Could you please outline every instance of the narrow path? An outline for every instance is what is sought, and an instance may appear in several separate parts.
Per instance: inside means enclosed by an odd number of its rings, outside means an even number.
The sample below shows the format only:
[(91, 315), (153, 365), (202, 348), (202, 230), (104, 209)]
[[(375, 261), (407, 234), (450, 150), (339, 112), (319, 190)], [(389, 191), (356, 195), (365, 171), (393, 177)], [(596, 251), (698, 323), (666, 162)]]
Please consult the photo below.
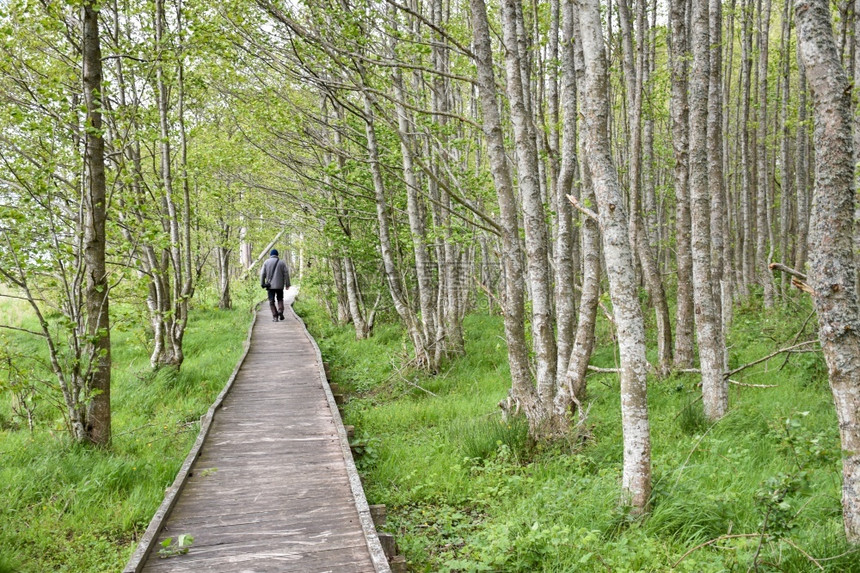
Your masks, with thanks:
[[(205, 418), (196, 450), (191, 453), (125, 572), (296, 572), (307, 573), (331, 571), (348, 573), (389, 571), (388, 565), (376, 536), (338, 412), (324, 374), (318, 348), (300, 320), (288, 306), (285, 321), (273, 323), (267, 307), (258, 312), (247, 353), (220, 405), (213, 405), (210, 428)], [(194, 541), (188, 554), (160, 559), (158, 551), (164, 538), (190, 534)]]

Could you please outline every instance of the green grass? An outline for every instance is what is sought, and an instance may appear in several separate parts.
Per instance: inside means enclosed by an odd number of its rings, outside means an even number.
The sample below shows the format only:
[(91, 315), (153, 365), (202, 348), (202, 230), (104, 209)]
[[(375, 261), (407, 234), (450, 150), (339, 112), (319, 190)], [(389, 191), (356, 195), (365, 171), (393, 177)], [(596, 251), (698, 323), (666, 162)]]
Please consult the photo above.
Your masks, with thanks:
[[(199, 306), (192, 311), (184, 345), (186, 358), (180, 373), (169, 369), (151, 372), (144, 332), (132, 324), (141, 318), (133, 310), (117, 304), (112, 335), (112, 375), (113, 445), (108, 451), (70, 443), (58, 413), (44, 398), (36, 400), (36, 430), (31, 434), (11, 412), (9, 394), (0, 391), (0, 572), (96, 572), (121, 570), (180, 467), (199, 430), (199, 420), (222, 389), (241, 354), (251, 316), (247, 310), (222, 311)], [(7, 347), (37, 355), (43, 352), (37, 341), (19, 337), (7, 337)]]
[[(841, 466), (837, 422), (820, 354), (794, 354), (784, 367), (785, 354), (732, 377), (745, 384), (773, 384), (773, 388), (730, 386), (730, 414), (713, 426), (703, 416), (697, 377), (689, 374), (649, 383), (649, 403), (652, 434), (654, 491), (650, 515), (634, 520), (619, 504), (622, 453), (618, 383), (614, 375), (589, 377), (589, 438), (583, 442), (530, 447), (522, 421), (502, 421), (497, 407), (510, 385), (500, 317), (473, 314), (465, 319), (467, 354), (444, 367), (441, 375), (428, 376), (399, 369), (409, 350), (402, 330), (381, 324), (371, 340), (355, 341), (350, 327), (333, 328), (320, 310), (305, 302), (299, 308), (320, 343), (334, 380), (352, 392), (345, 410), (346, 423), (355, 425), (358, 435), (374, 444), (373, 456), (361, 463), (369, 503), (387, 503), (390, 529), (414, 571), (668, 571), (680, 560), (676, 571), (746, 571), (756, 562), (759, 571), (818, 571), (800, 547), (829, 571), (860, 571), (860, 557), (847, 546), (842, 529), (840, 498)], [(795, 306), (766, 313), (753, 306), (739, 309), (730, 337), (732, 368), (749, 362), (791, 342), (811, 310), (806, 303), (791, 303)], [(594, 365), (613, 366), (615, 358), (606, 323), (600, 323)], [(758, 549), (765, 514), (770, 534)], [(703, 543), (725, 535), (745, 536), (727, 538), (684, 554)]]

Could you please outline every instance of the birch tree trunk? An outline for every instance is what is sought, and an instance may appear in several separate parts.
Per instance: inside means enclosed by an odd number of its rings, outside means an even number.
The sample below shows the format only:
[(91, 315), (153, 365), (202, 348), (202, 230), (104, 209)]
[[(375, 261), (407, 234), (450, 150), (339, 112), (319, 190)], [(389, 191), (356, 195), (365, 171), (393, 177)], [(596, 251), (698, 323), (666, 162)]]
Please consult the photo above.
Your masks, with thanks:
[(855, 283), (855, 256), (853, 250), (855, 199), (851, 90), (833, 38), (829, 5), (825, 0), (795, 0), (795, 6), (800, 50), (813, 98), (814, 121), (815, 175), (814, 197), (809, 239), (811, 245), (809, 283), (814, 291), (813, 300), (818, 315), (820, 340), (826, 361), (840, 429), (843, 468), (842, 501), (845, 532), (849, 542), (860, 543), (860, 311)]
[(83, 60), (82, 80), (86, 112), (85, 159), (85, 184), (82, 204), (83, 232), (83, 253), (86, 282), (84, 298), (87, 321), (86, 329), (89, 340), (86, 345), (84, 356), (89, 357), (90, 363), (87, 367), (89, 376), (87, 396), (92, 397), (88, 404), (85, 431), (87, 440), (103, 447), (111, 443), (111, 357), (109, 303), (109, 286), (105, 259), (107, 207), (104, 142), (102, 130), (102, 66), (99, 27), (99, 11), (95, 3), (88, 1), (83, 6), (82, 54)]
[[(788, 112), (790, 88), (790, 44), (791, 14), (790, 5), (787, 1), (784, 7), (781, 37), (781, 60), (780, 64), (782, 85), (780, 115), (780, 131), (782, 138), (780, 145), (780, 173), (781, 187), (780, 210), (780, 260), (787, 263), (792, 260), (791, 253), (791, 237), (793, 230), (790, 217), (792, 203), (796, 202), (794, 191), (794, 182), (791, 175), (790, 152), (790, 132), (788, 124)], [(786, 298), (789, 286), (789, 277), (787, 273), (782, 273), (780, 288), (782, 299)]]
[(686, 0), (671, 0), (671, 62), (672, 70), (671, 107), (673, 143), (675, 162), (675, 171), (674, 175), (676, 206), (677, 298), (674, 365), (682, 368), (691, 367), (693, 360), (693, 335), (694, 321), (693, 316), (692, 263), (690, 247), (689, 164), (689, 129), (687, 83), (687, 29)]
[(520, 242), (516, 200), (505, 150), (501, 118), (497, 104), (497, 94), (489, 27), (484, 0), (470, 0), (472, 27), (477, 78), (483, 116), (483, 129), (486, 139), (490, 167), (498, 197), (502, 235), (502, 254), (504, 270), (504, 317), (505, 335), (508, 347), (508, 357), (512, 381), (511, 398), (523, 408), (526, 414), (534, 416), (538, 398), (531, 380), (524, 325), (524, 299), (525, 285)]
[(408, 304), (396, 264), (391, 237), (389, 210), (385, 193), (385, 186), (380, 162), (377, 138), (375, 130), (374, 113), (369, 94), (365, 91), (363, 95), (364, 109), (364, 121), (368, 155), (373, 183), (380, 247), (386, 280), (396, 311), (403, 322), (413, 343), (417, 364), (421, 367), (425, 367), (430, 363), (427, 349)]
[(710, 420), (717, 420), (724, 416), (728, 407), (728, 389), (723, 377), (723, 349), (721, 343), (722, 336), (718, 321), (711, 270), (710, 211), (710, 192), (708, 180), (708, 98), (710, 69), (709, 14), (709, 0), (693, 0), (692, 21), (692, 49), (693, 59), (690, 98), (690, 146), (691, 182), (690, 188), (692, 223), (692, 255), (696, 329), (702, 380), (703, 403), (706, 417)]
[[(395, 106), (403, 169), (403, 173), (407, 196), (407, 210), (413, 245), (422, 327), (418, 333), (422, 340), (422, 346), (427, 349), (428, 368), (434, 372), (438, 366), (438, 355), (434, 348), (437, 335), (435, 320), (436, 313), (435, 292), (432, 276), (432, 262), (429, 255), (426, 229), (422, 211), (420, 190), (414, 167), (409, 135), (410, 131), (411, 117), (404, 104), (405, 98), (401, 68), (395, 67), (393, 74), (393, 83), (396, 102)], [(395, 51), (396, 47), (392, 44), (392, 56), (396, 55)], [(396, 22), (396, 14), (392, 14), (392, 21)]]
[(751, 30), (752, 10), (752, 0), (746, 0), (742, 10), (743, 17), (742, 68), (743, 84), (741, 102), (741, 138), (740, 145), (742, 184), (740, 203), (739, 224), (742, 228), (741, 237), (742, 278), (741, 285), (741, 291), (744, 296), (748, 295), (750, 285), (754, 279), (754, 247), (752, 235), (752, 212), (751, 205), (752, 183), (752, 174), (750, 154), (750, 135), (749, 131), (751, 90), (752, 62), (752, 34)]
[(658, 353), (658, 369), (661, 376), (667, 375), (671, 367), (672, 355), (672, 340), (669, 310), (661, 277), (647, 238), (642, 211), (642, 115), (645, 69), (645, 0), (637, 0), (636, 17), (636, 48), (634, 57), (631, 26), (629, 10), (626, 6), (626, 0), (621, 0), (619, 10), (624, 38), (622, 44), (624, 50), (625, 74), (631, 76), (626, 82), (627, 90), (628, 119), (630, 133), (628, 154), (630, 222), (631, 243), (641, 265), (648, 293), (656, 314)]
[(798, 120), (796, 138), (796, 169), (795, 173), (797, 202), (797, 249), (794, 262), (794, 268), (803, 272), (807, 262), (809, 223), (809, 164), (807, 102), (806, 70), (800, 51), (799, 43), (797, 49), (798, 71)]
[[(600, 254), (600, 235), (597, 222), (588, 216), (581, 220), (581, 238), (583, 262), (581, 294), (576, 332), (566, 372), (561, 373), (559, 393), (556, 398), (556, 408), (560, 415), (569, 411), (571, 403), (581, 405), (586, 398), (586, 376), (595, 341), (595, 329), (600, 290), (601, 259)], [(584, 61), (581, 42), (572, 43), (572, 38), (578, 37), (579, 24), (573, 1), (566, 0), (563, 7), (565, 37), (563, 59), (564, 85), (566, 90), (569, 82), (568, 75), (574, 73), (576, 80), (575, 88), (580, 101), (584, 101), (582, 94), (584, 83)], [(579, 198), (584, 205), (596, 205), (596, 200), (587, 161), (580, 161), (581, 182)]]
[(535, 418), (530, 418), (530, 427), (539, 432), (539, 428), (552, 414), (552, 406), (556, 384), (556, 367), (557, 351), (552, 318), (551, 277), (548, 261), (548, 241), (546, 219), (539, 181), (538, 158), (531, 117), (524, 93), (528, 90), (521, 72), (523, 63), (517, 48), (518, 0), (503, 0), (503, 36), (506, 49), (506, 69), (509, 104), (516, 144), (517, 171), (520, 197), (522, 203), (528, 271), (527, 275), (532, 301), (532, 314), (531, 318), (533, 343), (536, 360), (536, 374), (540, 414)]
[(624, 452), (622, 486), (626, 499), (637, 513), (645, 512), (651, 491), (650, 434), (647, 405), (646, 377), (648, 365), (645, 354), (645, 336), (643, 319), (639, 303), (623, 197), (616, 170), (612, 162), (606, 124), (608, 113), (608, 91), (603, 37), (598, 0), (579, 0), (580, 34), (585, 62), (584, 95), (584, 125), (587, 159), (591, 169), (599, 213), (607, 272), (616, 325), (621, 363), (620, 383)]
[(709, 23), (710, 47), (708, 101), (708, 181), (710, 200), (711, 271), (720, 340), (719, 344), (724, 350), (727, 325), (726, 320), (730, 314), (723, 307), (732, 305), (730, 281), (726, 281), (725, 248), (726, 237), (724, 233), (726, 214), (723, 147), (724, 143), (723, 122), (722, 48), (722, 0), (711, 0), (709, 7)]
[[(573, 253), (574, 233), (572, 207), (566, 196), (573, 193), (574, 183), (579, 167), (577, 153), (577, 96), (576, 75), (573, 51), (573, 41), (572, 0), (564, 0), (564, 6), (559, 6), (559, 0), (553, 0), (554, 22), (557, 27), (562, 19), (561, 57), (559, 69), (561, 73), (561, 107), (563, 114), (560, 169), (556, 172), (553, 166), (553, 180), (555, 184), (555, 245), (554, 249), (556, 326), (557, 330), (557, 377), (560, 391), (563, 387), (562, 378), (567, 369), (572, 347), (575, 318), (574, 267)], [(557, 88), (555, 69), (551, 68), (553, 90), (550, 96), (552, 124), (558, 122), (558, 113)], [(550, 147), (558, 157), (558, 129), (552, 128), (550, 139)], [(555, 56), (558, 56), (558, 40), (552, 43)], [(557, 38), (558, 29), (552, 33)]]
[(757, 217), (756, 232), (756, 273), (764, 289), (764, 303), (766, 308), (773, 308), (775, 287), (772, 273), (768, 267), (768, 252), (769, 222), (768, 198), (770, 191), (770, 173), (767, 150), (768, 122), (767, 104), (768, 88), (769, 25), (771, 14), (771, 0), (762, 0), (762, 4), (759, 25), (759, 107), (758, 112), (757, 161), (758, 183), (756, 191), (756, 211)]

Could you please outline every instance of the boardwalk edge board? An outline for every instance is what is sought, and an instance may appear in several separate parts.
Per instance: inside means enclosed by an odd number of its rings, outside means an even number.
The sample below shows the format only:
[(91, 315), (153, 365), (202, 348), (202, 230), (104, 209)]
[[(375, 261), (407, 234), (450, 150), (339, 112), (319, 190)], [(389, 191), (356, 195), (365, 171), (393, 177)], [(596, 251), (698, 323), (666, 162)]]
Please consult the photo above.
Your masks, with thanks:
[(320, 376), (338, 436), (345, 463), (351, 489), (372, 562), (377, 573), (391, 573), (391, 569), (376, 530), (372, 517), (370, 507), (366, 499), (361, 481), (353, 459), (346, 430), (342, 421), (341, 416), (324, 370), (322, 355), (316, 341), (308, 330), (306, 325), (290, 306), (290, 311), (303, 328), (305, 334), (312, 345), (316, 354)]
[(244, 351), (226, 384), (207, 412), (201, 419), (201, 427), (196, 440), (179, 471), (172, 485), (166, 492), (162, 503), (154, 515), (130, 559), (122, 573), (140, 573), (147, 560), (163, 527), (166, 516), (170, 513), (187, 481), (192, 467), (200, 452), (212, 425), (214, 415), (221, 406), (250, 350), (253, 331), (259, 316), (257, 312), (260, 302), (252, 310), (253, 316), (244, 345)]

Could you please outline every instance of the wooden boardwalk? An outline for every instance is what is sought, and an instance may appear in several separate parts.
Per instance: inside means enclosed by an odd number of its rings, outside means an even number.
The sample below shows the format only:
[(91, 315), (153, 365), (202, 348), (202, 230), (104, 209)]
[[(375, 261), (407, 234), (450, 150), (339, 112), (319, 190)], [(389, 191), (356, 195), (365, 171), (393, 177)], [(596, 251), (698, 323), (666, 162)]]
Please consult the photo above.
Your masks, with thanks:
[[(265, 303), (252, 328), (250, 345), (228, 386), (203, 421), (199, 439), (124, 572), (187, 572), (386, 572), (390, 570), (373, 526), (367, 503), (352, 459), (347, 438), (323, 370), (319, 350), (298, 317), (287, 307), (286, 320), (275, 324)], [(165, 558), (157, 555), (162, 539), (188, 534), (195, 538), (188, 554)]]

